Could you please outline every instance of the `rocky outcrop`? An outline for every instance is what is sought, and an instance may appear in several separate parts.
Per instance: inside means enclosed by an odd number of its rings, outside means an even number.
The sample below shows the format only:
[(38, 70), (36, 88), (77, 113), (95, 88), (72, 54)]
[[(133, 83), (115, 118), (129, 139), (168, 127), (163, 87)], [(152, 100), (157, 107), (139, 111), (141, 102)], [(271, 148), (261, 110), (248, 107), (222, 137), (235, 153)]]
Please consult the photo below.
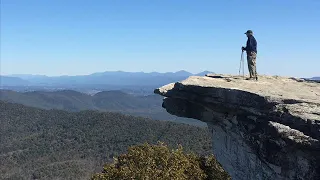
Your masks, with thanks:
[(217, 75), (207, 75), (207, 77), (192, 76), (182, 82), (172, 83), (155, 90), (155, 93), (165, 96), (162, 106), (170, 113), (179, 116), (197, 119), (206, 122), (212, 135), (213, 147), (213, 153), (217, 159), (228, 172), (234, 180), (297, 179), (320, 179), (320, 83), (308, 82), (301, 79), (272, 76), (261, 76), (259, 81), (250, 81), (237, 77)]

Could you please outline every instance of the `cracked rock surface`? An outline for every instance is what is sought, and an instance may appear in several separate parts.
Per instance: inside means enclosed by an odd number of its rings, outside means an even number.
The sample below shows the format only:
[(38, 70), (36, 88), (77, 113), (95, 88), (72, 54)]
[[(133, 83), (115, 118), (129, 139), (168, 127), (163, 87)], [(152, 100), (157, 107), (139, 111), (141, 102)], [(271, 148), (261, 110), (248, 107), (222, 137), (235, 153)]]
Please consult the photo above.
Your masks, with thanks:
[(320, 83), (305, 81), (301, 79), (275, 76), (260, 76), (259, 81), (245, 80), (241, 77), (210, 74), (205, 77), (192, 76), (183, 81), (166, 85), (155, 90), (155, 93), (164, 96), (163, 107), (171, 114), (183, 117), (193, 118), (206, 122), (212, 135), (213, 147), (213, 153), (222, 165), (235, 180), (260, 179), (320, 179)]

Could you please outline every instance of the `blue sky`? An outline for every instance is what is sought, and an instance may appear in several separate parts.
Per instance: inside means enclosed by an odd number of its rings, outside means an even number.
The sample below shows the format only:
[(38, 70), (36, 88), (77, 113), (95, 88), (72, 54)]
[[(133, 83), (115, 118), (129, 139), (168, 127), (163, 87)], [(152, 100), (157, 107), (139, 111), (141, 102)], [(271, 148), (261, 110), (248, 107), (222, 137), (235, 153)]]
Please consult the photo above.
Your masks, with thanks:
[(248, 29), (252, 29), (258, 42), (257, 70), (259, 74), (279, 75), (305, 77), (320, 75), (320, 0), (270, 0), (266, 1), (240, 0), (223, 0), (219, 1), (209, 0), (190, 1), (186, 0), (56, 0), (1, 0), (1, 74), (34, 74), (57, 75), (70, 75), (89, 74), (95, 72), (123, 70), (133, 72), (142, 71), (147, 72), (156, 71), (163, 72), (185, 70), (196, 73), (205, 70), (221, 73), (237, 74), (239, 66), (242, 45), (245, 45), (246, 37), (243, 33)]

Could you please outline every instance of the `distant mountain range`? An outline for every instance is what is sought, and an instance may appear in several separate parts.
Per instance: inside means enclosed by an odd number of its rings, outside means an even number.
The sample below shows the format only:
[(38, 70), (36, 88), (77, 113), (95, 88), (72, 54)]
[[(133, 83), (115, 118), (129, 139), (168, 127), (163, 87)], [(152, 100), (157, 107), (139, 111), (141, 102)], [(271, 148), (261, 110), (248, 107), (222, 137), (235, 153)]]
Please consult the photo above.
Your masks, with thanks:
[(30, 82), (21, 78), (17, 77), (4, 76), (0, 76), (0, 86), (21, 86), (30, 84)]
[(312, 80), (320, 80), (320, 77), (311, 77), (313, 78), (309, 78)]
[(310, 81), (320, 83), (320, 77), (314, 77), (310, 78), (301, 78), (307, 81)]
[(61, 86), (66, 86), (89, 85), (95, 85), (132, 86), (158, 86), (163, 85), (168, 83), (182, 80), (188, 77), (193, 75), (202, 76), (206, 74), (212, 72), (206, 71), (197, 74), (193, 74), (189, 72), (185, 71), (172, 72), (164, 73), (153, 72), (149, 73), (139, 72), (108, 71), (106, 72), (94, 73), (89, 75), (67, 76), (62, 76), (52, 77), (41, 75), (18, 74), (7, 76), (0, 76), (1, 80), (1, 86), (38, 86), (42, 85)]
[(97, 93), (93, 96), (75, 91), (68, 90), (49, 92), (42, 91), (24, 92), (25, 93), (8, 90), (0, 90), (0, 100), (8, 102), (22, 104), (28, 106), (46, 109), (57, 109), (71, 111), (96, 110), (100, 111), (117, 112), (123, 113), (128, 115), (132, 115), (146, 117), (158, 120), (164, 120), (184, 123), (201, 126), (205, 126), (205, 123), (196, 120), (183, 118), (179, 118), (168, 113), (162, 108), (162, 97), (157, 95), (137, 96), (132, 95), (119, 91), (105, 91)]

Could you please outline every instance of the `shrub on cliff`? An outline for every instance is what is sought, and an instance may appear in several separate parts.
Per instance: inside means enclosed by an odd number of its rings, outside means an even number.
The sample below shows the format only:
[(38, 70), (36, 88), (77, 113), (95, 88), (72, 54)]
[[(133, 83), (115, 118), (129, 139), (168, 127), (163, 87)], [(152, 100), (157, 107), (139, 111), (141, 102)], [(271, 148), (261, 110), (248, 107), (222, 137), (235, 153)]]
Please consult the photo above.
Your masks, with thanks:
[(166, 180), (170, 179), (181, 180), (189, 179), (200, 180), (223, 180), (230, 179), (229, 175), (224, 171), (213, 155), (203, 157), (193, 154), (186, 154), (181, 146), (177, 149), (170, 150), (167, 146), (162, 143), (155, 145), (146, 144), (129, 147), (127, 154), (123, 154), (116, 158), (115, 158), (113, 163), (104, 165), (102, 173), (98, 173), (92, 176), (91, 180), (106, 180), (121, 179), (125, 180), (134, 179)]

